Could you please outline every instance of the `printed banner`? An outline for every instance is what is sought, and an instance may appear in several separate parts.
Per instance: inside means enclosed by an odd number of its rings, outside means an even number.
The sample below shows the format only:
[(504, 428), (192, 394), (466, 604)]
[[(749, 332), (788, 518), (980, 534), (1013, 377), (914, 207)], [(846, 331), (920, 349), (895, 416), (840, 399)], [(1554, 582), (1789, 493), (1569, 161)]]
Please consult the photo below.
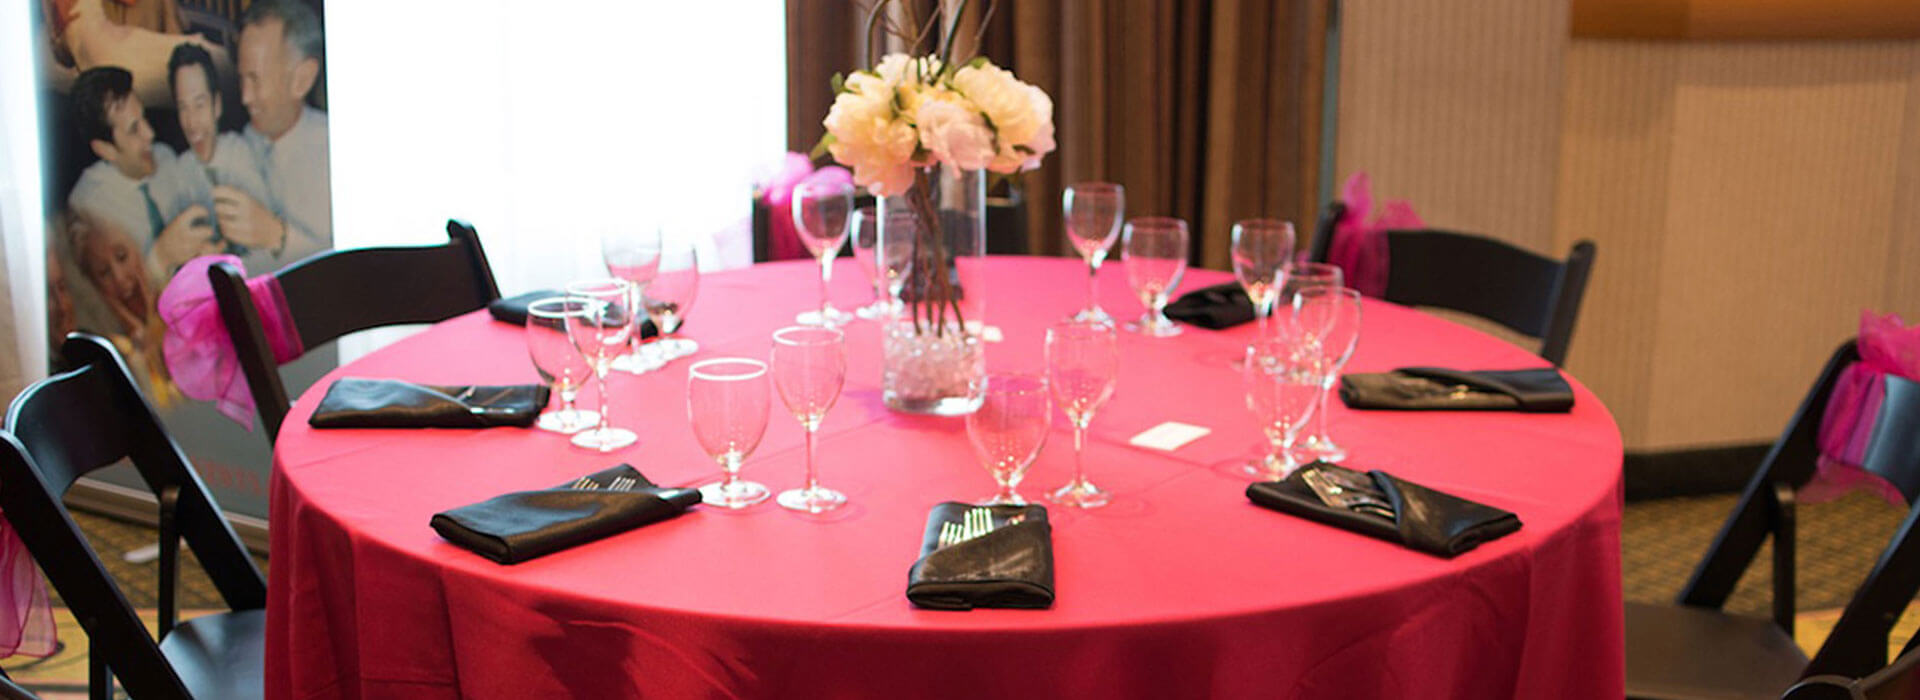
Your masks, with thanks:
[[(320, 0), (36, 0), (47, 221), (49, 338), (56, 372), (60, 339), (75, 329), (111, 337), (224, 509), (265, 519), (271, 452), (255, 418), (250, 432), (203, 403), (184, 398), (175, 387), (161, 353), (164, 325), (155, 307), (159, 292), (186, 261), (202, 255), (231, 254), (242, 258), (250, 276), (270, 272), (332, 247), (323, 13)], [(302, 390), (335, 363), (332, 349), (312, 353), (285, 368), (290, 392)], [(137, 475), (122, 469), (104, 478), (137, 487)]]

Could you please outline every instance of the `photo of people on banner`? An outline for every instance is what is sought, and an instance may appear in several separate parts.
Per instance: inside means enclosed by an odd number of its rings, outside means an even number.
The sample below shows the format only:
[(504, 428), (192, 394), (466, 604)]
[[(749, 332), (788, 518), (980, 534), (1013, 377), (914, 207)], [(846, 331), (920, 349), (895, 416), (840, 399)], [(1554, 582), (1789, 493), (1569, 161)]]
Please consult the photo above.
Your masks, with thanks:
[(164, 327), (155, 306), (159, 293), (185, 262), (201, 255), (231, 254), (242, 258), (249, 276), (267, 273), (331, 247), (332, 234), (323, 20), (319, 0), (38, 0), (47, 157), (50, 342), (56, 353), (66, 332), (83, 329), (112, 338), (158, 404), (176, 399), (160, 350)]

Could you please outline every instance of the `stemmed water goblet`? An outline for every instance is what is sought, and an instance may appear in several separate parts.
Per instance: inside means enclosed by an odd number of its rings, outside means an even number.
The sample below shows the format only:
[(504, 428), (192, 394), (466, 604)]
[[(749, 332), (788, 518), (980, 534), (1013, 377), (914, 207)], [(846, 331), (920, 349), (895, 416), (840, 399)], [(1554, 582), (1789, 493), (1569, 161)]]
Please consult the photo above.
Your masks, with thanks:
[(1086, 306), (1071, 318), (1080, 321), (1114, 321), (1099, 305), (1097, 298), (1097, 273), (1119, 233), (1125, 210), (1124, 188), (1118, 184), (1098, 182), (1072, 184), (1063, 192), (1063, 216), (1068, 240), (1089, 266), (1088, 290)]
[(799, 237), (821, 266), (820, 307), (817, 311), (804, 312), (795, 318), (798, 323), (831, 327), (843, 325), (852, 319), (852, 315), (831, 306), (828, 291), (834, 260), (847, 238), (854, 190), (850, 184), (832, 182), (808, 182), (796, 186), (792, 194), (791, 211)]
[(881, 320), (891, 315), (891, 304), (887, 291), (887, 267), (884, 262), (881, 242), (880, 221), (875, 206), (859, 207), (854, 211), (851, 238), (854, 256), (862, 271), (867, 274), (874, 292), (874, 301), (854, 311), (858, 318), (869, 320)]
[(1181, 327), (1165, 316), (1164, 308), (1172, 291), (1176, 289), (1186, 267), (1189, 244), (1189, 234), (1186, 222), (1177, 218), (1148, 217), (1131, 220), (1125, 226), (1122, 255), (1131, 286), (1148, 311), (1139, 321), (1127, 324), (1128, 330), (1155, 337), (1169, 337), (1181, 334)]
[(1321, 375), (1321, 385), (1311, 434), (1295, 449), (1306, 459), (1336, 462), (1346, 459), (1346, 451), (1332, 440), (1327, 430), (1327, 415), (1330, 397), (1344, 367), (1357, 347), (1362, 322), (1362, 298), (1358, 290), (1337, 286), (1319, 286), (1299, 290), (1294, 302), (1294, 312), (1305, 332), (1314, 335)]
[(1243, 371), (1248, 404), (1267, 440), (1264, 455), (1244, 465), (1243, 472), (1263, 480), (1277, 480), (1283, 478), (1299, 466), (1292, 453), (1293, 442), (1311, 415), (1321, 387), (1318, 353), (1313, 337), (1299, 325), (1290, 313), (1273, 320), (1270, 336), (1256, 340), (1248, 347)]
[(781, 492), (776, 501), (785, 508), (811, 513), (820, 513), (838, 508), (847, 500), (841, 492), (819, 486), (816, 465), (816, 443), (819, 426), (840, 395), (846, 374), (844, 335), (839, 329), (811, 326), (795, 326), (774, 332), (771, 360), (774, 383), (783, 402), (806, 432), (805, 477), (804, 487)]
[(614, 358), (626, 345), (634, 327), (630, 305), (632, 285), (618, 277), (571, 283), (565, 288), (569, 296), (584, 298), (588, 303), (588, 313), (564, 318), (570, 340), (591, 366), (596, 377), (600, 397), (599, 420), (594, 428), (575, 433), (571, 439), (574, 445), (606, 452), (628, 446), (637, 441), (637, 435), (629, 430), (609, 426), (611, 399), (606, 380)]
[(1291, 266), (1285, 277), (1276, 300), (1276, 308), (1292, 309), (1299, 291), (1317, 287), (1344, 287), (1344, 274), (1340, 267), (1326, 263), (1298, 263)]
[(677, 335), (696, 298), (700, 279), (699, 263), (696, 246), (690, 240), (664, 244), (658, 272), (641, 295), (647, 315), (653, 320), (660, 333), (659, 339), (649, 345), (651, 360), (658, 366), (698, 351), (698, 342)]
[(1025, 374), (994, 374), (986, 377), (983, 401), (978, 409), (966, 417), (968, 436), (977, 456), (998, 484), (998, 491), (979, 505), (1025, 505), (1026, 501), (1015, 490), (1045, 443), (1051, 424), (1051, 397), (1045, 376)]
[(741, 464), (757, 447), (763, 437), (769, 414), (768, 367), (761, 361), (745, 358), (714, 358), (695, 363), (689, 368), (688, 414), (696, 439), (702, 447), (722, 468), (722, 480), (700, 487), (703, 504), (732, 509), (743, 508), (766, 500), (769, 492), (764, 485), (738, 478)]
[(1084, 462), (1085, 434), (1094, 414), (1114, 393), (1118, 370), (1117, 334), (1110, 323), (1069, 320), (1054, 325), (1046, 332), (1045, 347), (1049, 383), (1053, 396), (1074, 427), (1075, 466), (1072, 480), (1049, 494), (1049, 499), (1058, 504), (1087, 508), (1104, 506), (1111, 501), (1111, 494), (1090, 482), (1086, 476)]
[(561, 400), (562, 409), (541, 412), (534, 426), (540, 429), (563, 434), (574, 434), (593, 425), (600, 418), (597, 413), (576, 408), (574, 402), (582, 384), (592, 372), (590, 365), (568, 336), (567, 321), (568, 317), (584, 317), (591, 312), (591, 301), (583, 298), (565, 297), (548, 297), (529, 303), (525, 327), (527, 345), (530, 358), (543, 382), (549, 385)]
[(1231, 257), (1236, 278), (1252, 304), (1263, 338), (1268, 319), (1272, 314), (1286, 277), (1288, 264), (1295, 248), (1295, 230), (1290, 222), (1268, 219), (1254, 219), (1237, 222), (1232, 228)]
[[(631, 298), (625, 306), (630, 309), (639, 308), (639, 297), (656, 277), (663, 249), (661, 233), (658, 228), (650, 226), (620, 228), (604, 232), (601, 237), (602, 258), (610, 276), (626, 281), (632, 286)], [(629, 335), (627, 351), (614, 358), (613, 368), (637, 374), (657, 369), (661, 365), (642, 348), (638, 325)], [(633, 323), (638, 324), (644, 320), (639, 314), (633, 314)]]

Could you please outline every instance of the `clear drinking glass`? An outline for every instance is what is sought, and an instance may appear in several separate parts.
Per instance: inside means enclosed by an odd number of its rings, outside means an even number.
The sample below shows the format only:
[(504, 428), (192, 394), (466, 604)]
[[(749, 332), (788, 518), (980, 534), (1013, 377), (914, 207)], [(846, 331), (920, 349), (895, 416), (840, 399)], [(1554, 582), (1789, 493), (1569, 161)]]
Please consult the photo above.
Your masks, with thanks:
[(570, 340), (590, 365), (596, 375), (600, 397), (599, 420), (594, 428), (575, 433), (571, 439), (574, 445), (606, 452), (632, 445), (638, 436), (630, 430), (610, 426), (610, 396), (606, 379), (614, 358), (626, 347), (634, 325), (630, 305), (632, 285), (623, 279), (609, 278), (578, 282), (567, 285), (566, 290), (569, 296), (584, 298), (589, 301), (589, 313), (566, 318), (565, 322)]
[(1112, 321), (1111, 316), (1099, 306), (1097, 299), (1097, 272), (1119, 233), (1125, 210), (1124, 188), (1118, 184), (1098, 182), (1072, 184), (1063, 192), (1063, 214), (1067, 236), (1074, 248), (1089, 265), (1087, 304), (1071, 318), (1081, 321)]
[(732, 509), (743, 508), (764, 501), (770, 493), (764, 485), (738, 478), (742, 463), (757, 447), (763, 436), (769, 413), (768, 366), (754, 358), (710, 358), (689, 367), (688, 414), (696, 439), (707, 453), (722, 466), (722, 480), (701, 486), (703, 504)]
[(821, 265), (820, 310), (803, 313), (796, 317), (796, 323), (836, 327), (851, 321), (853, 316), (831, 306), (828, 293), (833, 261), (847, 239), (854, 191), (852, 186), (844, 183), (813, 182), (797, 185), (792, 194), (791, 211), (799, 237)]
[[(602, 257), (610, 276), (627, 281), (632, 287), (633, 299), (629, 300), (627, 308), (639, 308), (638, 299), (657, 274), (663, 248), (660, 229), (651, 226), (621, 227), (601, 234)], [(614, 358), (613, 368), (638, 374), (660, 367), (642, 348), (638, 326), (629, 335), (627, 351)], [(644, 321), (639, 314), (633, 314), (635, 324)]]
[(1336, 463), (1346, 458), (1346, 451), (1332, 440), (1327, 430), (1327, 415), (1330, 397), (1344, 367), (1357, 347), (1362, 321), (1362, 295), (1356, 290), (1338, 286), (1320, 286), (1300, 290), (1295, 299), (1294, 313), (1306, 331), (1315, 335), (1322, 378), (1312, 433), (1296, 449), (1307, 462), (1316, 459)]
[(1188, 226), (1184, 220), (1165, 217), (1149, 217), (1130, 220), (1125, 227), (1122, 253), (1130, 284), (1148, 311), (1139, 321), (1127, 324), (1128, 330), (1155, 337), (1178, 336), (1182, 331), (1180, 326), (1164, 316), (1164, 308), (1172, 291), (1176, 289), (1186, 267), (1189, 244)]
[(1321, 384), (1313, 338), (1288, 314), (1275, 319), (1270, 337), (1257, 340), (1248, 347), (1244, 371), (1248, 405), (1268, 441), (1266, 454), (1246, 464), (1242, 469), (1248, 474), (1263, 480), (1277, 480), (1283, 478), (1299, 466), (1292, 453), (1293, 443), (1299, 431), (1311, 416)]
[(1051, 398), (1046, 377), (1030, 374), (996, 374), (987, 376), (983, 402), (966, 420), (968, 435), (978, 457), (997, 482), (999, 490), (980, 505), (1025, 505), (1026, 501), (1015, 490), (1044, 444), (1051, 425)]
[(814, 513), (829, 511), (845, 504), (846, 498), (842, 493), (818, 485), (816, 462), (816, 435), (821, 422), (840, 396), (846, 373), (844, 334), (838, 329), (797, 325), (774, 332), (771, 360), (774, 383), (783, 402), (806, 432), (806, 466), (804, 487), (781, 492), (776, 501), (788, 509)]
[(1294, 250), (1296, 238), (1294, 227), (1290, 222), (1268, 219), (1254, 219), (1237, 222), (1232, 229), (1231, 257), (1236, 278), (1252, 303), (1261, 332), (1259, 337), (1264, 337), (1267, 320), (1272, 313), (1286, 278), (1287, 267)]
[(1045, 344), (1048, 378), (1053, 397), (1074, 427), (1075, 468), (1072, 480), (1049, 494), (1049, 500), (1064, 505), (1088, 508), (1104, 506), (1112, 500), (1110, 493), (1091, 483), (1085, 475), (1084, 454), (1085, 434), (1095, 413), (1114, 393), (1118, 371), (1117, 335), (1111, 323), (1068, 320), (1056, 324), (1047, 330)]
[(1294, 305), (1296, 296), (1302, 290), (1322, 286), (1341, 287), (1345, 285), (1343, 271), (1337, 266), (1325, 263), (1298, 263), (1291, 266), (1286, 276), (1276, 302), (1276, 308), (1290, 308)]
[(652, 319), (659, 331), (660, 337), (650, 345), (652, 360), (661, 365), (697, 352), (699, 346), (697, 342), (677, 335), (697, 296), (700, 274), (697, 247), (689, 240), (665, 245), (659, 271), (642, 295), (647, 315)]
[(592, 372), (591, 366), (569, 338), (566, 319), (570, 317), (583, 317), (591, 312), (591, 301), (583, 298), (549, 297), (529, 303), (525, 329), (529, 356), (541, 378), (561, 399), (562, 409), (542, 412), (534, 425), (540, 429), (563, 434), (574, 434), (589, 427), (599, 420), (598, 413), (576, 409), (574, 402), (581, 387)]
[(855, 315), (861, 319), (872, 320), (884, 319), (891, 315), (891, 306), (887, 292), (887, 270), (881, 259), (880, 225), (876, 208), (870, 206), (857, 208), (854, 212), (851, 239), (854, 256), (860, 267), (868, 276), (874, 291), (874, 301), (855, 310)]

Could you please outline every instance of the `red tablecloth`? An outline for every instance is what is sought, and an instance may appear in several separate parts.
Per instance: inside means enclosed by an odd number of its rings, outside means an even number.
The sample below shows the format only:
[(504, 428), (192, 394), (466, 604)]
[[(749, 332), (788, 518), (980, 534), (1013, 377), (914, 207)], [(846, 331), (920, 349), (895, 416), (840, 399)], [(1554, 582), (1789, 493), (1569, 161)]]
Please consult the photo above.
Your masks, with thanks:
[[(1098, 512), (1053, 508), (1057, 601), (1051, 610), (942, 612), (913, 609), (902, 594), (931, 504), (980, 497), (993, 490), (967, 443), (962, 421), (893, 414), (881, 406), (878, 329), (864, 321), (848, 329), (849, 373), (844, 397), (825, 422), (820, 450), (822, 481), (849, 494), (851, 505), (821, 522), (765, 504), (737, 513), (708, 509), (515, 566), (500, 566), (443, 541), (427, 526), (430, 514), (514, 490), (547, 487), (624, 460), (662, 484), (697, 484), (717, 475), (687, 427), (685, 359), (656, 374), (613, 378), (614, 421), (639, 430), (640, 446), (608, 456), (569, 447), (564, 436), (530, 430), (310, 430), (305, 421), (323, 392), (317, 388), (297, 401), (278, 443), (273, 483), (268, 685), (270, 697), (993, 697), (997, 694), (1092, 697), (1620, 697), (1623, 665), (1619, 542), (1621, 440), (1609, 412), (1581, 385), (1572, 414), (1352, 412), (1334, 402), (1331, 426), (1357, 468), (1375, 468), (1517, 512), (1524, 529), (1450, 561), (1250, 505), (1230, 465), (1261, 442), (1230, 361), (1251, 327), (1156, 340), (1122, 332), (1122, 372), (1115, 398), (1093, 423), (1088, 471), (1118, 499)], [(815, 302), (815, 265), (783, 263), (706, 276), (687, 328), (706, 356), (767, 356), (769, 332)], [(476, 313), (450, 320), (330, 374), (404, 379), (435, 383), (531, 382), (520, 330)], [(988, 319), (1005, 333), (987, 352), (993, 369), (1041, 369), (1043, 327), (1079, 306), (1085, 288), (1077, 261), (999, 257), (989, 262)], [(1410, 365), (1505, 368), (1544, 364), (1519, 348), (1413, 310), (1369, 301), (1354, 372)], [(776, 405), (765, 440), (743, 472), (779, 491), (802, 479), (802, 431)], [(1071, 467), (1071, 436), (1062, 420), (1021, 490), (1031, 498), (1064, 481)], [(1210, 427), (1213, 433), (1170, 454), (1129, 446), (1125, 438), (1168, 419)], [(1102, 273), (1103, 304), (1121, 316), (1138, 314), (1119, 268)], [(845, 308), (870, 298), (850, 263), (836, 270), (835, 301)], [(1184, 289), (1226, 280), (1220, 272), (1192, 271)]]

